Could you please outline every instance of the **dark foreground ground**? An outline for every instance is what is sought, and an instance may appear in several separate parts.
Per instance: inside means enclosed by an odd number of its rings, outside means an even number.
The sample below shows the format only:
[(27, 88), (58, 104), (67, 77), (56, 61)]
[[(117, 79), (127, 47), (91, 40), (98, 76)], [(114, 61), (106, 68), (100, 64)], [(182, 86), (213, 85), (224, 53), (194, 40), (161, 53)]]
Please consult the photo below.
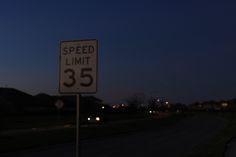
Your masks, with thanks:
[[(225, 119), (215, 115), (200, 114), (193, 116), (188, 116), (174, 124), (163, 127), (153, 129), (127, 133), (104, 137), (100, 137), (92, 139), (85, 139), (81, 140), (81, 148), (80, 146), (81, 153), (80, 157), (183, 157), (192, 156), (196, 149), (201, 145), (205, 145), (215, 137), (219, 134), (226, 124)], [(43, 147), (39, 149), (34, 149), (25, 151), (3, 154), (0, 155), (2, 157), (49, 157), (53, 156), (60, 157), (75, 157), (75, 146), (72, 142), (67, 144), (63, 144), (51, 146)]]

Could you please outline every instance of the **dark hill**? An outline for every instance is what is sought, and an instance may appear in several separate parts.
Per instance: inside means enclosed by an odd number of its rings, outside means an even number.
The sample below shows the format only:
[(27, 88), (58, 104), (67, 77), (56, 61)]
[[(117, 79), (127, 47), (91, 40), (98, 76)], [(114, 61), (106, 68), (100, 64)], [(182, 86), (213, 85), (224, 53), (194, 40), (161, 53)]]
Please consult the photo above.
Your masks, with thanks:
[(39, 104), (40, 106), (45, 107), (54, 107), (55, 101), (56, 101), (54, 97), (47, 94), (41, 93), (39, 94), (34, 96), (36, 100)]
[[(14, 113), (21, 114), (33, 114), (37, 113), (42, 114), (52, 114), (57, 113), (57, 109), (56, 108), (55, 103), (59, 100), (63, 101), (64, 105), (62, 109), (62, 112), (73, 113), (75, 113), (76, 109), (76, 96), (71, 95), (57, 96), (52, 96), (42, 93), (34, 96), (13, 88), (0, 88), (0, 117), (1, 115), (10, 114), (16, 114)], [(102, 100), (92, 96), (83, 96), (80, 100), (80, 104), (81, 112), (96, 112), (101, 108)]]
[(26, 111), (26, 109), (31, 107), (36, 106), (37, 103), (36, 102), (33, 96), (18, 90), (13, 88), (0, 88), (0, 105), (2, 109), (7, 109), (8, 112), (22, 112)]

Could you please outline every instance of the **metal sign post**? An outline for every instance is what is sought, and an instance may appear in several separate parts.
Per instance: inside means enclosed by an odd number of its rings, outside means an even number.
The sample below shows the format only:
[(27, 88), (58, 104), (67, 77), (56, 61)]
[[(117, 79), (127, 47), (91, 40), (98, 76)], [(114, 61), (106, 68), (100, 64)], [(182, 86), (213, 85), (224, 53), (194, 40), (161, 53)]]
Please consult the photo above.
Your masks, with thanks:
[(79, 93), (76, 97), (76, 157), (79, 157), (80, 155), (80, 151), (79, 138), (80, 140), (79, 136), (79, 132), (80, 122), (79, 108), (80, 104), (79, 106), (80, 102), (80, 95)]
[(80, 98), (80, 94), (85, 93), (97, 93), (97, 75), (98, 67), (97, 69), (98, 61), (98, 41), (93, 39), (91, 40), (86, 40), (64, 41), (60, 42), (60, 53), (59, 62), (60, 60), (59, 92), (62, 94), (76, 94), (76, 151), (76, 157), (80, 157), (79, 133), (80, 123), (79, 114)]

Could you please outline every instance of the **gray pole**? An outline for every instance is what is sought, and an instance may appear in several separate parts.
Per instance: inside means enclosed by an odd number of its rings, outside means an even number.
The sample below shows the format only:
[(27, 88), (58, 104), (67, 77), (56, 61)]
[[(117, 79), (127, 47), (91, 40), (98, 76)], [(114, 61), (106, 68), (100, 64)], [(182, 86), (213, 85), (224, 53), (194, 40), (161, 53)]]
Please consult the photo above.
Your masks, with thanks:
[(77, 102), (76, 105), (76, 157), (79, 157), (80, 155), (80, 149), (79, 142), (80, 144), (79, 140), (80, 142), (79, 138), (79, 134), (80, 122), (79, 114), (80, 116), (79, 112), (79, 108), (80, 104), (79, 106), (80, 102), (80, 94), (77, 94), (76, 99), (77, 99), (76, 102)]

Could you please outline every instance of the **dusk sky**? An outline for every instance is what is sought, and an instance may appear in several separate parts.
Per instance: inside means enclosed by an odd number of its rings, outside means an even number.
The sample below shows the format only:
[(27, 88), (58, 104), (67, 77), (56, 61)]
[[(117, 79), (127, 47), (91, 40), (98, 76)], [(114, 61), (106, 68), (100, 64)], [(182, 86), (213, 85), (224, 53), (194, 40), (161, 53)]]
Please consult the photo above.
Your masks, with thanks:
[(59, 70), (59, 47), (60, 41), (68, 40), (97, 39), (99, 44), (99, 76), (97, 96), (108, 103), (115, 103), (122, 102), (128, 97), (136, 93), (144, 93), (147, 97), (158, 96), (173, 102), (191, 103), (197, 101), (229, 99), (236, 98), (236, 74), (235, 70), (236, 64), (236, 1), (215, 1), (198, 0), (194, 1), (186, 0), (121, 0), (117, 1), (107, 0), (79, 0), (75, 1), (69, 0), (0, 0), (0, 87), (13, 87), (34, 95), (39, 93), (58, 94)]

